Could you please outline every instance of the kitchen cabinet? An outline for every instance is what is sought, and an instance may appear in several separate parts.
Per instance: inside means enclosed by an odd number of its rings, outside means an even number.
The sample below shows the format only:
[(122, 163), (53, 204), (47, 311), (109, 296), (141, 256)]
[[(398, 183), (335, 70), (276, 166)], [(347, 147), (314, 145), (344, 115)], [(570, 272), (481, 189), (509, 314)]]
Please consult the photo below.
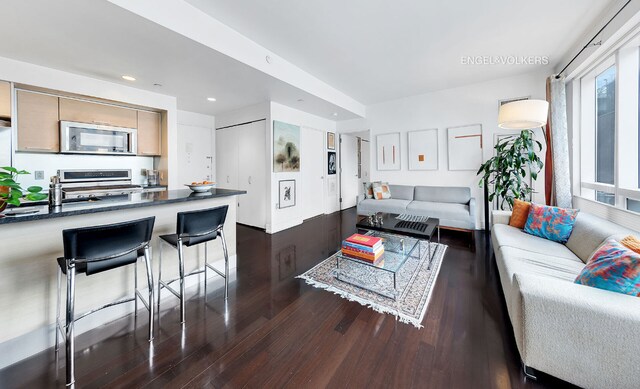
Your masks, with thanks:
[(157, 156), (161, 155), (161, 128), (162, 118), (160, 113), (147, 111), (137, 111), (137, 154), (145, 156)]
[(18, 90), (17, 95), (17, 151), (40, 152), (59, 152), (59, 99), (55, 96), (40, 93)]
[(250, 123), (216, 131), (216, 176), (218, 181), (217, 185), (221, 188), (245, 190), (246, 194), (238, 196), (237, 221), (239, 223), (261, 228), (266, 228), (267, 196), (268, 192), (267, 181), (267, 172), (270, 166), (266, 162), (266, 144), (265, 121)]
[(86, 123), (90, 123), (129, 128), (136, 128), (138, 119), (136, 110), (127, 108), (87, 101), (65, 98), (60, 97), (60, 120)]
[(4, 81), (0, 81), (0, 119), (9, 119), (11, 116), (11, 86), (9, 82)]

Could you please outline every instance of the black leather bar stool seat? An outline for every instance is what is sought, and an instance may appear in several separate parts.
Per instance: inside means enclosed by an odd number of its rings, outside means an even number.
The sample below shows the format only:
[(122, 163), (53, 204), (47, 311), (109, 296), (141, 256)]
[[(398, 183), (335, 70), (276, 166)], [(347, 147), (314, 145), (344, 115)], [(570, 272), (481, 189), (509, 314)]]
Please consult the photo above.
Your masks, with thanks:
[[(121, 223), (91, 227), (63, 230), (64, 257), (56, 258), (60, 269), (58, 273), (58, 289), (56, 327), (56, 340), (55, 351), (59, 350), (59, 336), (61, 332), (66, 342), (66, 364), (67, 386), (74, 387), (75, 382), (74, 371), (74, 322), (90, 314), (105, 308), (119, 304), (134, 301), (136, 314), (138, 306), (138, 297), (149, 311), (149, 340), (153, 340), (154, 294), (154, 285), (151, 266), (150, 244), (155, 218), (151, 217), (143, 219)], [(135, 265), (135, 290), (133, 298), (125, 298), (105, 305), (78, 316), (74, 313), (75, 299), (75, 279), (77, 274), (82, 273), (89, 276), (131, 264)], [(149, 291), (147, 302), (137, 288), (137, 262), (140, 257), (144, 258)], [(67, 289), (66, 320), (64, 327), (60, 322), (61, 290), (61, 274), (66, 276)]]
[[(223, 229), (224, 224), (228, 210), (228, 205), (208, 209), (177, 213), (177, 223), (176, 234), (160, 235), (159, 265), (158, 296), (158, 309), (160, 305), (162, 287), (167, 289), (180, 300), (181, 323), (185, 323), (185, 278), (189, 276), (204, 273), (205, 277), (205, 296), (207, 284), (207, 269), (211, 270), (225, 279), (225, 301), (228, 297), (229, 261), (227, 247)], [(179, 277), (166, 282), (162, 280), (162, 248), (163, 242), (176, 249), (178, 253)], [(184, 258), (183, 247), (195, 246), (204, 243), (205, 259), (204, 268), (193, 271), (187, 275), (184, 271)], [(208, 263), (208, 252), (207, 243), (218, 238), (220, 236), (225, 262), (225, 269), (223, 273)], [(169, 284), (180, 280), (180, 291), (174, 290)]]

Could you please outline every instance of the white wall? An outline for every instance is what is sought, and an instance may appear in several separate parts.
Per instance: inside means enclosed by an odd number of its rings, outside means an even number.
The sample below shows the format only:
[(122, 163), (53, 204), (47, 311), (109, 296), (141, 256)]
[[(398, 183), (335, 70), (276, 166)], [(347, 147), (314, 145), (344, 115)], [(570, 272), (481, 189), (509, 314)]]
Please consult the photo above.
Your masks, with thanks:
[[(277, 209), (279, 180), (295, 179), (297, 184), (301, 182), (301, 172), (291, 172), (273, 173), (270, 167), (271, 183), (270, 197), (269, 201), (271, 214), (267, 221), (267, 232), (273, 233), (301, 224), (303, 220), (304, 199), (297, 201), (296, 206), (283, 209)], [(336, 122), (319, 117), (275, 102), (271, 102), (270, 119), (268, 123), (268, 148), (269, 164), (273, 159), (273, 121), (279, 121), (325, 132), (324, 140), (326, 148), (326, 132), (332, 132), (336, 132)], [(325, 186), (323, 190), (326, 194), (325, 201), (325, 213), (331, 213), (339, 210), (339, 183), (337, 179), (338, 175), (328, 176), (325, 168)], [(305, 150), (301, 149), (301, 164), (305, 164)], [(327, 156), (325, 151), (323, 165), (327, 165)], [(304, 137), (305, 131), (301, 129), (301, 138)]]
[[(0, 57), (0, 79), (18, 83), (110, 100), (124, 102), (129, 104), (167, 110), (168, 149), (168, 169), (170, 173), (177, 170), (177, 119), (176, 98), (135, 88), (65, 72), (11, 59)], [(55, 174), (55, 170), (59, 168), (87, 168), (124, 167), (133, 169), (134, 182), (142, 182), (143, 178), (140, 174), (141, 169), (152, 168), (153, 164), (151, 157), (138, 157), (78, 156), (69, 156), (53, 154), (13, 153), (14, 165), (31, 171), (36, 170), (45, 170), (45, 181), (39, 181), (21, 177), (21, 182), (26, 185), (33, 184), (46, 186), (48, 177)], [(178, 187), (178, 183), (176, 175), (169, 174), (169, 187)], [(15, 119), (12, 123), (15, 128)]]
[[(497, 120), (499, 100), (525, 96), (540, 99), (545, 99), (545, 73), (534, 73), (464, 86), (378, 104), (367, 107), (367, 118), (338, 122), (338, 131), (349, 132), (370, 128), (371, 132), (370, 155), (372, 181), (382, 180), (395, 184), (444, 186), (463, 186), (470, 187), (477, 202), (476, 227), (482, 227), (483, 215), (483, 200), (482, 189), (478, 187), (478, 178), (475, 171), (448, 171), (447, 128), (464, 125), (481, 123), (483, 134), (483, 160), (493, 157), (494, 134), (510, 132), (497, 128)], [(407, 157), (407, 131), (436, 128), (439, 132), (439, 169), (435, 171), (409, 171)], [(378, 171), (376, 161), (376, 135), (391, 132), (401, 132), (401, 171)], [(533, 187), (541, 193), (534, 194), (534, 201), (544, 202), (544, 178), (542, 173)], [(543, 140), (542, 132), (538, 129), (536, 139)], [(465, 156), (454, 156), (461, 159)]]
[[(200, 173), (206, 171), (206, 166), (199, 166), (204, 163), (210, 166), (210, 180), (216, 182), (215, 152), (216, 148), (215, 137), (215, 131), (216, 121), (214, 116), (185, 111), (178, 111), (178, 131), (177, 142), (178, 157), (177, 166), (178, 182), (182, 184), (204, 180)], [(202, 138), (205, 132), (208, 134), (211, 141), (202, 144)], [(205, 159), (208, 155), (212, 158), (209, 160)]]

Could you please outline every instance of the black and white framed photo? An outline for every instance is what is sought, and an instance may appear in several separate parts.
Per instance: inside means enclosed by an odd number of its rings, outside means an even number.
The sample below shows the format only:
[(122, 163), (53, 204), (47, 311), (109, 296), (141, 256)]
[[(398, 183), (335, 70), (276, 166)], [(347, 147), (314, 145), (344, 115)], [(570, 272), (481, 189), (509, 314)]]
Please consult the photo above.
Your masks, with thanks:
[(281, 209), (296, 206), (296, 184), (295, 180), (279, 180), (279, 208)]
[(337, 161), (336, 152), (328, 152), (328, 175), (335, 175), (337, 170)]

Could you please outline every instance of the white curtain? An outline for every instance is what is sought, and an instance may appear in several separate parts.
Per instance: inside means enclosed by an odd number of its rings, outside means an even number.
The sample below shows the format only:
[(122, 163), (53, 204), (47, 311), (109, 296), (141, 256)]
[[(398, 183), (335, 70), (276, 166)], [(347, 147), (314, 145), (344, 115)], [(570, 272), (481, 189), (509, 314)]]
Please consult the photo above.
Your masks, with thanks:
[[(551, 194), (547, 200), (551, 205), (555, 205), (569, 209), (572, 205), (568, 137), (565, 81), (564, 77), (557, 78), (553, 75), (547, 78), (547, 100), (550, 106), (549, 120), (547, 126), (547, 143), (548, 153), (551, 158), (547, 158), (547, 164), (551, 159), (552, 165), (552, 169), (546, 171), (546, 182), (545, 187), (551, 185), (551, 191), (547, 190), (547, 195)], [(548, 176), (551, 171), (551, 177)]]

